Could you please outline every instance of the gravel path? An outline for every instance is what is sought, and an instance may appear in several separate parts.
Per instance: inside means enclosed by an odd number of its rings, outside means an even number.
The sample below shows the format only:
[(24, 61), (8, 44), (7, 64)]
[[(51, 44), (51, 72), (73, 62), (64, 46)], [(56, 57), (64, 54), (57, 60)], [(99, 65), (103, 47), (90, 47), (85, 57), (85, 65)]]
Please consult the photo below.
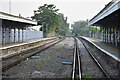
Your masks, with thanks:
[(72, 37), (68, 37), (70, 38), (67, 38), (61, 42), (49, 48), (48, 49), (41, 52), (34, 56), (38, 56), (41, 58), (29, 58), (24, 61), (23, 61), (19, 64), (13, 67), (8, 70), (7, 69), (4, 73), (3, 71), (3, 77), (6, 78), (70, 78), (71, 76), (72, 69), (72, 65), (61, 64), (63, 63), (61, 62), (73, 62), (73, 55), (74, 43), (74, 39)]

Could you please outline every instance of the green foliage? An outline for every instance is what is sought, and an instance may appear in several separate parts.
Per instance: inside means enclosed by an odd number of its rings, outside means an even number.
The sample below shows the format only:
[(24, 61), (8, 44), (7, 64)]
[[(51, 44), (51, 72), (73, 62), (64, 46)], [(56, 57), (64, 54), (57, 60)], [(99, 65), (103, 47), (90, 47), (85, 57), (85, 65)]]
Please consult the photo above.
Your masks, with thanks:
[(99, 33), (103, 32), (102, 31), (102, 27), (100, 27), (100, 32)]
[(59, 16), (60, 21), (60, 25), (55, 28), (58, 30), (59, 35), (61, 35), (65, 36), (69, 31), (69, 24), (67, 22), (67, 17), (64, 17), (64, 15), (60, 13), (59, 14), (60, 18)]
[(55, 61), (54, 64), (57, 68), (58, 64), (57, 61), (56, 63)]
[(43, 66), (43, 62), (40, 62), (40, 65), (38, 66), (42, 67)]
[(58, 12), (60, 10), (55, 8), (57, 7), (52, 4), (46, 5), (48, 4), (44, 4), (44, 5), (39, 7), (38, 10), (34, 10), (34, 16), (32, 16), (32, 19), (37, 21), (38, 26), (39, 25), (43, 25), (44, 29), (43, 29), (45, 34), (46, 31), (46, 25), (48, 25), (48, 32), (54, 32), (56, 26), (59, 26), (59, 21), (60, 23)]
[(93, 35), (94, 30), (95, 30), (93, 26), (89, 26), (89, 32), (90, 30)]
[(92, 77), (88, 71), (87, 69), (85, 73), (86, 75), (83, 77), (88, 79), (92, 78)]
[(70, 26), (73, 28), (73, 32), (71, 33), (78, 34), (82, 35), (87, 32), (89, 28), (87, 26), (88, 22), (86, 21), (84, 21), (80, 20), (80, 21), (73, 22), (75, 23)]
[(70, 79), (72, 78), (72, 77), (70, 73), (68, 75), (69, 80)]

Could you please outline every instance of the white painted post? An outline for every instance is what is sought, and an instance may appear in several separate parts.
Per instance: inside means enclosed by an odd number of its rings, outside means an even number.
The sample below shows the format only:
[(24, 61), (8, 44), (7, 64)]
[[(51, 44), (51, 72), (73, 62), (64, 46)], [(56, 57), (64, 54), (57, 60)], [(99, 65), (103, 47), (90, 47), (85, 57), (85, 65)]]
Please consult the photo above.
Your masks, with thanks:
[(16, 28), (14, 28), (14, 44), (16, 41)]
[(115, 46), (119, 45), (118, 44), (118, 29), (116, 27), (116, 31), (115, 42)]
[(3, 41), (2, 37), (3, 39), (2, 32), (3, 32), (2, 29), (2, 20), (0, 18), (0, 48), (2, 44), (2, 39)]
[[(3, 39), (2, 32), (2, 19), (0, 19), (0, 49), (2, 46), (2, 37)], [(1, 73), (0, 77), (0, 80), (2, 80), (2, 70), (0, 70), (0, 75)], [(2, 59), (0, 59), (0, 66), (2, 69)], [(0, 56), (2, 56), (2, 50), (0, 50)]]
[(115, 29), (113, 27), (113, 45), (115, 45), (115, 30), (114, 32)]
[(11, 41), (11, 28), (9, 26), (9, 42), (8, 42), (10, 45)]
[(103, 42), (105, 42), (104, 33), (104, 27), (103, 30)]
[(23, 27), (22, 30), (22, 43), (24, 40), (24, 36)]
[(108, 28), (106, 28), (107, 30), (107, 44), (108, 42)]
[(3, 27), (2, 28), (2, 45), (6, 44), (5, 43), (5, 29), (7, 28)]
[(20, 29), (18, 27), (18, 42), (20, 42)]
[(111, 26), (110, 28), (109, 39), (110, 42), (109, 42), (111, 45)]
[(105, 44), (106, 42), (106, 27), (105, 29)]

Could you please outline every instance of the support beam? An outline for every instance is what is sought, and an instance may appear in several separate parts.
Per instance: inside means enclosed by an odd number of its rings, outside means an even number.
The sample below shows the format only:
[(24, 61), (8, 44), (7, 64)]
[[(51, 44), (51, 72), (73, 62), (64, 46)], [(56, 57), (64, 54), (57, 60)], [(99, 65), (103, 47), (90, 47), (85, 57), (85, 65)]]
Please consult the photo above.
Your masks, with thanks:
[(102, 27), (102, 40), (104, 43), (104, 38), (103, 29)]
[(14, 44), (16, 41), (16, 28), (14, 28)]
[(18, 28), (18, 42), (20, 42), (20, 28)]
[(105, 28), (103, 28), (103, 42), (105, 42)]
[[(3, 39), (2, 32), (2, 27), (0, 27), (0, 48), (2, 44), (2, 37)], [(1, 25), (1, 24), (0, 23), (0, 25)]]
[[(1, 46), (2, 44), (2, 20), (0, 18), (0, 47), (3, 47)], [(1, 52), (1, 51), (0, 50), (0, 52)]]
[(23, 27), (22, 30), (22, 43), (24, 40), (24, 36)]
[(94, 39), (95, 37), (95, 29), (94, 31)]
[(113, 27), (113, 45), (115, 45), (115, 32), (114, 31), (115, 29)]
[(111, 26), (110, 29), (109, 38), (109, 42), (111, 45)]
[(117, 48), (118, 44), (118, 28), (116, 28), (115, 31), (115, 45)]
[(9, 42), (8, 42), (10, 45), (11, 41), (11, 27), (9, 27)]
[(105, 29), (105, 44), (106, 42), (106, 27)]
[(7, 28), (3, 27), (2, 28), (2, 45), (6, 44), (5, 43), (5, 29)]
[(108, 44), (108, 28), (106, 28), (107, 35), (106, 38), (107, 36), (107, 41), (106, 41)]
[[(2, 46), (2, 19), (0, 19), (0, 49)], [(0, 80), (2, 80), (2, 70), (0, 70)], [(0, 57), (0, 66), (2, 69), (2, 59)], [(0, 56), (2, 56), (2, 50), (0, 50)]]
[(118, 44), (120, 50), (120, 27), (118, 30)]

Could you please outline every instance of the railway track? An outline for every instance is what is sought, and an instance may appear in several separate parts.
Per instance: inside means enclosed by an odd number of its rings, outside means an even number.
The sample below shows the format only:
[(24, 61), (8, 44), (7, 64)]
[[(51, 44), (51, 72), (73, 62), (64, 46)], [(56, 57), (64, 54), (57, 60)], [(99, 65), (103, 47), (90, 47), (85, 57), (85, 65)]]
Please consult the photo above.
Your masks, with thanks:
[(21, 62), (22, 60), (26, 60), (27, 58), (32, 56), (38, 53), (39, 52), (44, 50), (62, 41), (63, 40), (65, 39), (63, 38), (64, 39), (51, 40), (41, 45), (39, 45), (31, 49), (23, 51), (19, 54), (16, 54), (16, 55), (5, 58), (2, 59), (2, 69), (1, 67), (2, 71), (4, 71), (17, 64)]
[(82, 76), (81, 71), (81, 63), (79, 51), (78, 42), (76, 38), (75, 39), (74, 51), (74, 55), (73, 66), (72, 79), (74, 80), (78, 79), (81, 80)]
[(109, 75), (100, 63), (95, 57), (92, 53), (86, 46), (82, 41), (83, 40), (81, 40), (77, 38), (75, 38), (75, 44), (74, 55), (73, 66), (72, 79), (75, 80), (77, 79), (82, 80), (82, 71), (81, 64), (82, 66), (81, 57), (79, 51), (78, 39), (80, 41), (86, 50), (89, 54), (90, 56), (98, 67), (103, 74), (104, 76), (107, 80), (111, 80), (111, 77)]

